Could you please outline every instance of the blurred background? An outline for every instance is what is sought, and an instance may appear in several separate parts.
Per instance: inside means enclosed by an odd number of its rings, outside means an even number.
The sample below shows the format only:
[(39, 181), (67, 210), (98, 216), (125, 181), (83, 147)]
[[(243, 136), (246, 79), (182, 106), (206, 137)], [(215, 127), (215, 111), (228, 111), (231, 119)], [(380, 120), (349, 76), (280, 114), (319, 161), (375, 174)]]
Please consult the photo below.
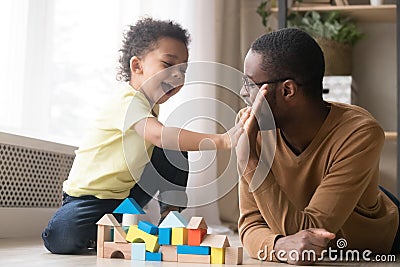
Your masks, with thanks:
[[(209, 61), (223, 63), (242, 71), (243, 60), (252, 41), (267, 31), (256, 12), (260, 0), (54, 0), (1, 0), (0, 5), (0, 32), (2, 37), (0, 44), (0, 132), (24, 136), (75, 147), (79, 146), (83, 133), (108, 96), (118, 85), (115, 77), (122, 34), (127, 25), (132, 24), (140, 17), (149, 16), (154, 18), (175, 20), (190, 32), (192, 41), (189, 47), (190, 61)], [(373, 114), (387, 131), (396, 131), (396, 78), (398, 73), (396, 63), (396, 23), (388, 21), (379, 22), (361, 21), (356, 24), (366, 35), (355, 47), (353, 57), (353, 78), (357, 84), (357, 104), (365, 108)], [(218, 225), (222, 222), (232, 228), (236, 226), (238, 214), (237, 188), (235, 188), (219, 200), (211, 204), (185, 211), (189, 217), (195, 214), (205, 216), (209, 225)], [(205, 171), (190, 175), (189, 187), (194, 187), (222, 178), (237, 179), (235, 163), (230, 161), (227, 152), (202, 153), (202, 157), (216, 159)], [(165, 119), (179, 104), (196, 97), (209, 97), (219, 99), (238, 111), (243, 105), (240, 99), (229, 91), (211, 87), (205, 91), (191, 88), (185, 88), (168, 103), (161, 107), (161, 119)], [(381, 164), (382, 184), (396, 194), (396, 143), (389, 143), (385, 145)], [(200, 121), (192, 128), (206, 132), (222, 132), (221, 127), (216, 122)], [(216, 120), (225, 121), (217, 105), (201, 107), (213, 112)], [(210, 199), (219, 194), (217, 187), (210, 194)], [(230, 117), (225, 125), (234, 125)], [(197, 153), (191, 153), (192, 158), (199, 157)], [(276, 22), (271, 21), (272, 27), (276, 27)]]

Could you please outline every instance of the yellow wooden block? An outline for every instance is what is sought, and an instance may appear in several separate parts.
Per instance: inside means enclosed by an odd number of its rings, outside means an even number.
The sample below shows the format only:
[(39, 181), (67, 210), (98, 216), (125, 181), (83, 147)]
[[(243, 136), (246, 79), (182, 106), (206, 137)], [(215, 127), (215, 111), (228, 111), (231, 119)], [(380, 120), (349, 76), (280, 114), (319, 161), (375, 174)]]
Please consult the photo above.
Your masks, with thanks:
[(224, 264), (225, 262), (225, 248), (211, 248), (211, 264)]
[(159, 250), (158, 237), (159, 236), (152, 235), (145, 232), (139, 229), (138, 229), (137, 225), (131, 225), (126, 236), (126, 240), (132, 243), (143, 243), (143, 241), (146, 245), (146, 251), (152, 252), (156, 252)]
[(186, 228), (172, 228), (172, 234), (171, 241), (171, 245), (185, 245), (187, 244), (188, 232)]

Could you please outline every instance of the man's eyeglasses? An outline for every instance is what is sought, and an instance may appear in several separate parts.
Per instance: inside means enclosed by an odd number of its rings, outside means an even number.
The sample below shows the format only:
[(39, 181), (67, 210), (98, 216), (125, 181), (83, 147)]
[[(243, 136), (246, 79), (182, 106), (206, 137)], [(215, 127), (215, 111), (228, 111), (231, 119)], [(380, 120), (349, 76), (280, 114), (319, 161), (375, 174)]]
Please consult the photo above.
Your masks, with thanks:
[(292, 80), (299, 85), (302, 85), (298, 83), (294, 80), (295, 79), (289, 77), (285, 78), (275, 79), (261, 82), (255, 83), (252, 80), (245, 76), (244, 78), (243, 76), (243, 85), (248, 94), (249, 92), (250, 94), (250, 90), (252, 90), (256, 88), (258, 89), (262, 87), (265, 84), (272, 84), (286, 81), (287, 80)]

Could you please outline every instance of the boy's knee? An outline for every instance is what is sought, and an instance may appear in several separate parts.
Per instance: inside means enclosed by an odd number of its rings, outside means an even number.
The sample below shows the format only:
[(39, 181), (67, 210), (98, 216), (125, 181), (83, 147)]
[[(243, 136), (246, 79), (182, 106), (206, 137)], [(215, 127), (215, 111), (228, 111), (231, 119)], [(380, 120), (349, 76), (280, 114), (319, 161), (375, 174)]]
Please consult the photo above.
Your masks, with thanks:
[(88, 246), (90, 242), (86, 237), (86, 235), (77, 233), (74, 229), (61, 225), (58, 227), (53, 224), (58, 224), (53, 222), (48, 224), (50, 225), (42, 232), (42, 238), (45, 246), (47, 250), (54, 254), (82, 254), (88, 252)]

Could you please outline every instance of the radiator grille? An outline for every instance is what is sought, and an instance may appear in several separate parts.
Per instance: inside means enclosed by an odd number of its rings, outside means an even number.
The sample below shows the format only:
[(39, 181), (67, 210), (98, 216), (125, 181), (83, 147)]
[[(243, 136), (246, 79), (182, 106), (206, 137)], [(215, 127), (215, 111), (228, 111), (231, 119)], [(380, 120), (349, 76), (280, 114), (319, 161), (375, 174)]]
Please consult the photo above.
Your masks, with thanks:
[(0, 144), (0, 207), (34, 207), (55, 208), (59, 207), (61, 203), (62, 185), (63, 181), (67, 178), (74, 159), (74, 155), (46, 151), (42, 150), (6, 144)]

